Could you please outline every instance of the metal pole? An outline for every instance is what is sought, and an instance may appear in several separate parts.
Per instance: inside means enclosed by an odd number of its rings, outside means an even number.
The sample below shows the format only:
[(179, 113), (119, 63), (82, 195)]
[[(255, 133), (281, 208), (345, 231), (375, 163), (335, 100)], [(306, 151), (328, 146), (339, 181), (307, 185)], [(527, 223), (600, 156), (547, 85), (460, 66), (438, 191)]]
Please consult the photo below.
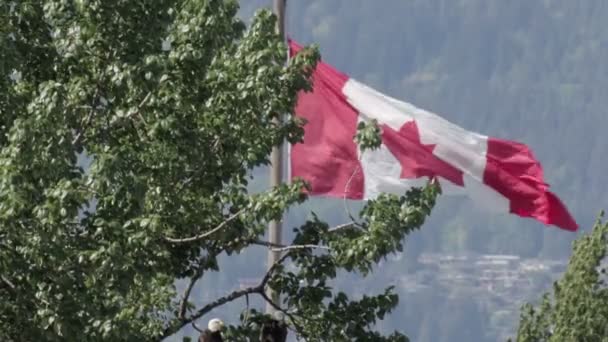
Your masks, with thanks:
[[(283, 146), (281, 145), (273, 149), (271, 156), (270, 184), (271, 188), (280, 185), (283, 180)], [(274, 12), (277, 17), (277, 31), (283, 41), (285, 38), (285, 16), (286, 0), (273, 0), (273, 8)], [(280, 221), (273, 221), (269, 223), (269, 242), (277, 244), (281, 244), (282, 238), (282, 226)], [(280, 259), (281, 253), (269, 250), (268, 255), (268, 261), (267, 268), (269, 268)], [(274, 303), (279, 304), (280, 299), (278, 293), (276, 293), (268, 288), (267, 293)], [(271, 305), (267, 303), (266, 310), (267, 313), (273, 313), (274, 309)]]

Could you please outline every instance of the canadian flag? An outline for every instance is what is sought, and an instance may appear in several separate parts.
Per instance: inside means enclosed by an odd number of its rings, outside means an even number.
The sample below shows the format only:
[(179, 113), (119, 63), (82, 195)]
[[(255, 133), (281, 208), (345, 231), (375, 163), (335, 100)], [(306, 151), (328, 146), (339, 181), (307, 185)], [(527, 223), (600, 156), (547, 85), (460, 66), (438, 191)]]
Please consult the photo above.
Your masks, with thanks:
[[(313, 75), (313, 91), (300, 93), (294, 114), (307, 119), (303, 143), (292, 145), (290, 153), (291, 178), (300, 177), (311, 184), (311, 194), (352, 199), (371, 199), (383, 192), (402, 194), (411, 187), (424, 185), (431, 177), (438, 180), (444, 194), (467, 194), (471, 199), (489, 210), (532, 218), (574, 232), (579, 227), (561, 201), (548, 190), (549, 186), (544, 181), (542, 167), (525, 144), (489, 137), (466, 130), (434, 114), (390, 97), (354, 80), (325, 63), (319, 62)], [(354, 141), (358, 122), (376, 119), (381, 128), (382, 146), (378, 149), (361, 153)], [(302, 47), (290, 39), (290, 56), (295, 55)]]

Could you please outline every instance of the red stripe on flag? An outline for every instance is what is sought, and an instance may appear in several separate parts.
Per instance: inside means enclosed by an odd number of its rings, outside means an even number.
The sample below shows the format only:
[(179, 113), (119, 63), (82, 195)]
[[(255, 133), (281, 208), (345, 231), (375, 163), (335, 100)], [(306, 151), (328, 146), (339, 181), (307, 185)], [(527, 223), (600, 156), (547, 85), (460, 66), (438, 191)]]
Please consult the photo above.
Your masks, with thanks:
[[(364, 181), (363, 171), (358, 160), (358, 149), (353, 139), (356, 132), (358, 113), (347, 101), (341, 90), (349, 78), (323, 62), (319, 62), (313, 75), (312, 81), (314, 86), (312, 92), (300, 92), (295, 110), (295, 114), (307, 120), (304, 137), (304, 143), (293, 145), (291, 151), (291, 178), (299, 177), (309, 182), (312, 187), (311, 195), (323, 195), (353, 199), (363, 199)], [(294, 55), (302, 48), (290, 40), (290, 56)]]
[(510, 212), (521, 216), (534, 218), (546, 224), (552, 224), (567, 230), (576, 231), (578, 226), (562, 202), (552, 193), (548, 191), (548, 186), (544, 180), (542, 168), (540, 164), (526, 145), (515, 142), (488, 137), (487, 162), (484, 174), (484, 183), (491, 187), (510, 200)]

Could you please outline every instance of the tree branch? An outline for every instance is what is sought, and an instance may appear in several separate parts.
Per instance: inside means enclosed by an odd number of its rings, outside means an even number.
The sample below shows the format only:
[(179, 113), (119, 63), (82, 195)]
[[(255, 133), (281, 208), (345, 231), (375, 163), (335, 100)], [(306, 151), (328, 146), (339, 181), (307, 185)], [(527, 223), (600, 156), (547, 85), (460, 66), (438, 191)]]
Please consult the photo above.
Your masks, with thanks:
[(272, 251), (278, 252), (282, 252), (291, 250), (304, 249), (309, 249), (314, 248), (326, 250), (331, 250), (331, 248), (330, 247), (317, 245), (312, 244), (308, 244), (306, 245), (291, 245), (280, 248), (272, 248)]
[(272, 248), (282, 248), (286, 246), (281, 244), (280, 244), (262, 240), (254, 240), (249, 242), (254, 245), (258, 245), (267, 247)]
[(81, 125), (80, 131), (78, 133), (74, 138), (71, 144), (75, 146), (79, 144), (83, 136), (91, 122), (95, 112), (96, 103), (99, 101), (100, 97), (100, 89), (101, 88), (97, 87), (93, 96), (93, 104), (90, 109), (85, 120)]
[(269, 248), (275, 252), (280, 252), (297, 249), (303, 249), (314, 248), (327, 250), (331, 250), (331, 248), (326, 246), (316, 245), (312, 244), (298, 245), (287, 245), (279, 244), (261, 240), (256, 240), (250, 243), (257, 245), (264, 246)]
[(135, 112), (130, 115), (131, 116), (137, 115), (141, 118), (144, 125), (147, 125), (147, 123), (145, 119), (141, 114), (141, 109), (145, 104), (148, 100), (152, 94), (152, 93), (150, 90), (145, 96), (142, 101), (138, 104), (137, 109)]
[(206, 305), (200, 309), (190, 317), (181, 319), (179, 325), (167, 328), (163, 333), (160, 339), (161, 340), (173, 334), (187, 324), (192, 322), (198, 319), (211, 311), (217, 307), (221, 306), (229, 302), (231, 302), (239, 298), (248, 294), (255, 293), (259, 293), (263, 292), (263, 291), (258, 284), (257, 286), (235, 291), (226, 296), (220, 298)]
[(330, 232), (330, 233), (346, 229), (353, 228), (359, 228), (358, 224), (355, 222), (353, 221), (348, 223), (339, 225), (331, 228), (327, 231)]
[(180, 320), (184, 319), (190, 294), (197, 281), (202, 277), (203, 273), (203, 267), (199, 265), (199, 266), (195, 274), (191, 279), (189, 284), (184, 293), (184, 295), (179, 307), (178, 318)]
[(187, 308), (189, 298), (192, 290), (197, 282), (203, 275), (206, 268), (204, 264), (207, 259), (211, 258), (215, 258), (222, 250), (215, 252), (209, 252), (209, 255), (201, 257), (198, 261), (196, 270), (194, 274), (190, 280), (189, 284), (184, 293), (180, 306), (178, 313), (178, 319), (183, 320), (185, 316)]
[(280, 257), (271, 267), (270, 267), (259, 285), (262, 289), (262, 293), (264, 289), (264, 288), (272, 275), (273, 271), (290, 255), (287, 253)]
[[(102, 72), (93, 96), (93, 102), (91, 106), (85, 122), (81, 124), (81, 128), (77, 135), (76, 135), (72, 141), (72, 146), (78, 146), (81, 142), (83, 136), (87, 129), (90, 125), (97, 107), (97, 103), (100, 100), (102, 91), (100, 82), (105, 78), (106, 72), (105, 70)], [(110, 53), (108, 52), (106, 59), (110, 59)]]
[(10, 289), (14, 291), (16, 288), (14, 284), (3, 275), (0, 275), (0, 280), (6, 284)]
[(159, 342), (165, 338), (172, 335), (188, 324), (198, 319), (216, 308), (246, 295), (255, 293), (260, 294), (264, 293), (265, 288), (272, 275), (276, 269), (290, 254), (286, 253), (269, 268), (261, 282), (258, 285), (240, 290), (237, 290), (206, 305), (187, 318), (180, 319), (177, 324), (167, 327), (159, 338)]
[(231, 216), (227, 219), (211, 230), (192, 237), (187, 238), (175, 239), (177, 238), (164, 237), (165, 241), (175, 244), (182, 244), (194, 242), (202, 240), (206, 238), (227, 226), (231, 222), (235, 220), (246, 208), (243, 208), (236, 213)]

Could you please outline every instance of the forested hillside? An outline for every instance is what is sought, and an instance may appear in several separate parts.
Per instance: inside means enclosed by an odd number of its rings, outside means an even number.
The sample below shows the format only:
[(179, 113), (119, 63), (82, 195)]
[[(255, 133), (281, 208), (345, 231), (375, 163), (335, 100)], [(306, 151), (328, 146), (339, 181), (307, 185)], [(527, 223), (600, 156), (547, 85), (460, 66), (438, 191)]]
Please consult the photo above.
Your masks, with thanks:
[[(608, 141), (605, 131), (608, 126), (608, 29), (604, 21), (608, 16), (608, 2), (601, 0), (576, 1), (566, 0), (541, 1), (457, 0), (290, 0), (288, 4), (288, 34), (303, 44), (318, 43), (324, 60), (382, 92), (432, 111), (468, 129), (492, 136), (520, 141), (529, 145), (544, 165), (546, 179), (571, 210), (583, 230), (590, 227), (600, 209), (608, 207), (608, 194), (605, 190)], [(514, 216), (490, 216), (478, 210), (467, 199), (442, 197), (428, 224), (409, 238), (404, 254), (386, 262), (383, 269), (367, 280), (341, 279), (342, 287), (354, 294), (381, 289), (390, 282), (400, 286), (400, 309), (382, 324), (387, 328), (404, 330), (413, 341), (496, 341), (514, 333), (518, 306), (525, 299), (536, 298), (563, 269), (559, 266), (570, 254), (574, 234)], [(198, 289), (201, 298), (211, 298), (260, 275), (264, 266), (264, 249), (257, 254), (243, 256), (240, 265), (231, 265), (233, 272), (209, 280)], [(290, 223), (301, 222), (312, 209), (330, 222), (339, 223), (346, 218), (345, 204), (339, 200), (316, 199), (300, 210), (290, 213), (285, 228), (290, 232)], [(247, 19), (255, 9), (270, 5), (271, 0), (241, 0), (242, 16)], [(516, 256), (507, 262), (484, 263), (486, 254), (508, 254)], [(487, 273), (507, 275), (491, 278), (491, 290), (481, 291), (476, 279), (487, 278)], [(256, 175), (254, 189), (265, 186), (265, 172), (261, 170)], [(236, 306), (234, 312), (218, 312), (226, 321), (237, 320)], [(454, 268), (442, 266), (452, 255), (461, 260)], [(495, 289), (497, 283), (511, 290), (499, 291)], [(470, 279), (458, 284), (448, 279)], [(456, 276), (444, 280), (447, 271)]]

